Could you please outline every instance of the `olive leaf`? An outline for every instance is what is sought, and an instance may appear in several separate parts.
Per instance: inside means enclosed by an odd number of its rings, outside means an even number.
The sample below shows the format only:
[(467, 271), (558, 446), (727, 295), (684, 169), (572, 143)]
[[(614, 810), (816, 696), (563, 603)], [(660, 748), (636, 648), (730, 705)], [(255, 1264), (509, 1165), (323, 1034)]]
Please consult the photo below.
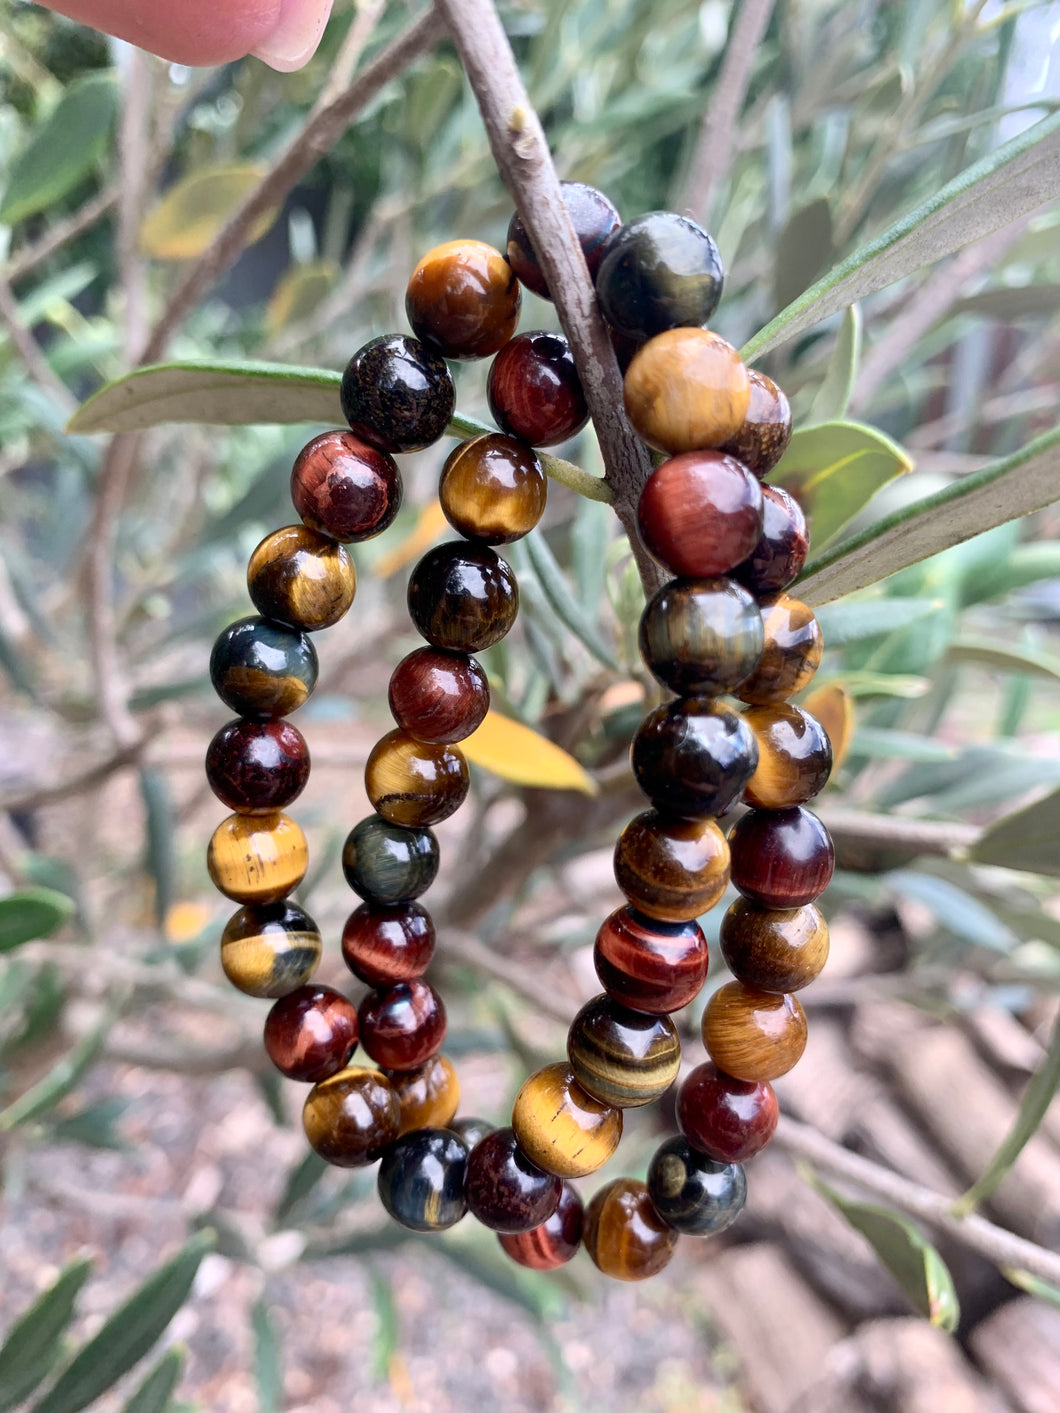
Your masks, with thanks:
[(170, 1406), (170, 1401), (182, 1374), (184, 1362), (184, 1351), (174, 1347), (165, 1354), (123, 1406), (122, 1413), (166, 1413)]
[(46, 887), (36, 887), (17, 890), (0, 899), (0, 953), (12, 950), (29, 941), (50, 936), (73, 914), (76, 905), (70, 897)]
[(863, 322), (859, 304), (853, 303), (846, 309), (825, 378), (813, 399), (805, 425), (811, 426), (844, 417), (853, 393), (860, 361), (863, 332)]
[(461, 743), (461, 749), (469, 761), (513, 783), (536, 788), (575, 790), (591, 796), (599, 791), (596, 782), (570, 754), (531, 728), (491, 710), (476, 731)]
[[(255, 163), (237, 163), (199, 168), (170, 187), (144, 219), (140, 231), (140, 249), (152, 258), (178, 261), (195, 259), (205, 251), (246, 199), (259, 186), (266, 169)], [(266, 233), (277, 217), (278, 210), (262, 214), (250, 233), (247, 244), (253, 243)]]
[(113, 73), (106, 71), (86, 74), (69, 85), (59, 103), (45, 122), (38, 128), (14, 162), (0, 208), (0, 223), (13, 225), (52, 206), (72, 191), (95, 167), (106, 152), (118, 105), (118, 92)]
[(1042, 874), (1053, 877), (1060, 876), (1060, 849), (1056, 846), (1060, 835), (1060, 790), (1056, 790), (1021, 809), (1007, 815), (988, 827), (968, 851), (969, 860), (978, 863)]
[(91, 1262), (79, 1259), (68, 1266), (54, 1283), (11, 1328), (0, 1350), (0, 1413), (4, 1413), (23, 1401), (38, 1387), (57, 1361), (63, 1335), (73, 1318), (77, 1297), (91, 1270)]

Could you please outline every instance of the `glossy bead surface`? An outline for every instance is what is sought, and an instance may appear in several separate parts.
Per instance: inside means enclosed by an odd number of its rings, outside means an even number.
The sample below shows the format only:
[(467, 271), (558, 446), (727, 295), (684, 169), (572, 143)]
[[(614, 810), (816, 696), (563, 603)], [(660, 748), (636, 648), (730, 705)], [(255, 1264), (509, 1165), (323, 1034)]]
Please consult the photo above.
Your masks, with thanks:
[(489, 708), (490, 694), (486, 674), (475, 658), (465, 653), (425, 647), (411, 652), (394, 668), (389, 685), (389, 706), (398, 726), (419, 740), (433, 744), (455, 744), (471, 735), (483, 721)]
[(444, 543), (428, 552), (418, 563), (408, 585), (408, 609), (418, 631), (432, 646), (477, 653), (501, 640), (509, 632), (517, 616), (519, 599), (516, 579), (509, 565), (489, 547), (460, 541)]
[(257, 616), (250, 616), (233, 623), (220, 634), (213, 647), (210, 660), (210, 677), (215, 690), (223, 702), (241, 716), (257, 719), (275, 719), (289, 714), (304, 704), (315, 687), (318, 674), (318, 660), (313, 644), (305, 634)]
[(749, 704), (768, 704), (784, 701), (805, 688), (817, 670), (823, 655), (823, 637), (816, 617), (808, 606), (785, 593), (763, 602), (764, 649), (757, 668), (736, 690), (735, 695)]
[(713, 820), (687, 820), (650, 810), (638, 814), (624, 829), (615, 846), (614, 867), (616, 883), (636, 910), (650, 917), (674, 923), (695, 919), (709, 910), (721, 897), (729, 881), (729, 850), (727, 840)]
[(777, 593), (788, 587), (802, 571), (809, 548), (809, 539), (805, 517), (797, 501), (779, 486), (763, 485), (763, 526), (761, 538), (748, 558), (732, 571), (733, 577), (759, 597)]
[(582, 1177), (599, 1169), (611, 1158), (621, 1139), (623, 1122), (621, 1110), (598, 1101), (581, 1087), (566, 1064), (556, 1063), (545, 1067), (529, 1077), (519, 1091), (513, 1107), (512, 1126), (521, 1150), (540, 1168), (564, 1178)]
[(820, 912), (813, 904), (786, 910), (762, 909), (741, 897), (731, 905), (721, 923), (720, 944), (726, 964), (737, 980), (764, 991), (783, 993), (801, 990), (817, 977), (827, 961), (829, 946), (828, 926)]
[(769, 1142), (775, 1131), (780, 1113), (775, 1093), (769, 1083), (743, 1081), (724, 1073), (709, 1061), (698, 1066), (690, 1072), (679, 1089), (677, 1100), (677, 1120), (681, 1132), (694, 1148), (721, 1163), (739, 1163), (751, 1158)]
[(414, 1069), (405, 1071), (387, 1071), (387, 1075), (398, 1097), (401, 1108), (401, 1133), (418, 1129), (451, 1127), (460, 1101), (460, 1086), (456, 1071), (446, 1056), (437, 1054)]
[(791, 995), (768, 992), (734, 981), (723, 986), (711, 996), (703, 1016), (702, 1029), (704, 1045), (716, 1065), (727, 1074), (752, 1082), (771, 1081), (788, 1072), (801, 1058), (807, 1039), (806, 1017), (798, 1000)]
[(736, 459), (711, 450), (681, 454), (662, 463), (647, 480), (638, 505), (638, 527), (650, 553), (677, 576), (699, 579), (727, 574), (751, 553), (762, 535), (762, 491), (760, 483)]
[(810, 713), (789, 704), (753, 706), (744, 713), (745, 721), (755, 735), (759, 753), (758, 764), (744, 791), (745, 802), (759, 809), (784, 809), (804, 803), (817, 795), (827, 782), (832, 769), (832, 753), (830, 741), (822, 726)]
[(778, 386), (765, 374), (751, 367), (748, 371), (750, 386), (749, 404), (743, 423), (722, 449), (737, 457), (757, 476), (764, 476), (777, 465), (788, 446), (792, 433), (791, 411), (787, 398)]
[(467, 1211), (465, 1188), (469, 1151), (465, 1142), (452, 1132), (440, 1127), (430, 1127), (404, 1133), (384, 1154), (379, 1168), (377, 1184), (380, 1201), (390, 1216), (401, 1225), (416, 1232), (434, 1232), (446, 1230), (460, 1221)]
[(296, 459), (291, 476), (291, 495), (296, 511), (306, 525), (343, 542), (361, 542), (379, 535), (390, 525), (400, 509), (402, 498), (402, 482), (396, 465), (390, 455), (373, 447), (346, 431), (330, 431), (320, 435), (309, 442)]
[(721, 297), (724, 276), (721, 259), (712, 237), (691, 219), (671, 212), (650, 212), (620, 227), (607, 242), (595, 279), (597, 293), (605, 320), (626, 336), (645, 339), (678, 326), (700, 326), (708, 323)]
[(298, 729), (284, 721), (256, 721), (239, 719), (228, 723), (217, 732), (208, 747), (205, 765), (207, 780), (215, 795), (231, 810), (246, 815), (269, 814), (286, 807), (301, 794), (310, 775), (310, 757), (307, 743)]
[(265, 1048), (274, 1065), (287, 1077), (294, 1080), (317, 1083), (344, 1068), (357, 1044), (358, 1026), (356, 1009), (348, 999), (332, 988), (324, 986), (303, 986), (278, 1000), (270, 1011), (265, 1024), (264, 1038)]
[(302, 909), (288, 901), (240, 908), (227, 922), (221, 938), (220, 959), (226, 977), (239, 990), (254, 997), (273, 998), (285, 996), (308, 982), (319, 964), (322, 953), (322, 939), (316, 924)]
[(416, 266), (407, 287), (405, 305), (407, 318), (417, 337), (449, 359), (470, 359), (486, 357), (498, 351), (515, 333), (521, 306), (521, 288), (506, 258), (497, 249), (477, 240), (465, 239), (446, 242), (429, 251)]
[(601, 1102), (618, 1108), (637, 1107), (653, 1102), (667, 1090), (676, 1078), (680, 1064), (680, 1044), (676, 1029), (668, 1016), (656, 1016), (628, 1009), (604, 994), (590, 1000), (575, 1016), (568, 1033), (568, 1056), (573, 1074), (582, 1088)]
[(340, 620), (353, 604), (356, 588), (355, 567), (347, 550), (333, 539), (303, 525), (285, 527), (267, 536), (254, 550), (248, 563), (247, 579), (249, 594), (255, 606), (262, 615), (307, 632), (327, 628)]
[(487, 398), (491, 415), (502, 431), (533, 446), (551, 446), (566, 441), (584, 428), (590, 415), (569, 344), (563, 335), (546, 332), (532, 332), (516, 336), (495, 356), (487, 382)]
[[(621, 223), (619, 213), (611, 201), (600, 191), (586, 184), (577, 182), (561, 182), (560, 190), (591, 276), (595, 276), (608, 239)], [(508, 259), (520, 282), (542, 298), (551, 299), (551, 295), (521, 215), (517, 211), (510, 221), (507, 234), (507, 253)]]
[(344, 927), (341, 944), (343, 958), (350, 971), (371, 987), (385, 987), (420, 976), (430, 963), (435, 947), (435, 929), (427, 910), (413, 902), (395, 904), (365, 903), (351, 913)]
[(674, 454), (720, 447), (743, 422), (749, 398), (748, 373), (735, 348), (719, 336), (703, 328), (680, 328), (661, 333), (644, 344), (631, 360), (624, 377), (624, 403), (629, 420), (640, 437), (655, 449)]
[(599, 929), (594, 945), (594, 964), (600, 983), (612, 999), (634, 1010), (655, 1014), (666, 1014), (688, 1005), (700, 991), (706, 978), (709, 956), (706, 939), (696, 921), (670, 923), (640, 915), (631, 908), (623, 907), (610, 915)]
[(729, 836), (732, 881), (743, 895), (765, 908), (790, 909), (810, 903), (827, 889), (834, 867), (834, 850), (828, 831), (820, 819), (808, 809), (796, 807), (781, 811), (751, 810), (738, 821)]
[(502, 1248), (510, 1258), (528, 1269), (541, 1270), (556, 1269), (572, 1260), (580, 1248), (583, 1228), (584, 1208), (577, 1190), (568, 1182), (564, 1182), (558, 1206), (552, 1215), (541, 1225), (527, 1232), (516, 1234), (499, 1234), (498, 1239)]
[(303, 1111), (303, 1126), (310, 1145), (325, 1161), (340, 1167), (355, 1168), (373, 1163), (398, 1138), (400, 1111), (398, 1100), (386, 1076), (375, 1070), (353, 1066), (342, 1070), (314, 1086), (305, 1100)]
[(647, 1187), (655, 1209), (666, 1224), (683, 1235), (708, 1236), (724, 1231), (736, 1220), (746, 1202), (746, 1179), (741, 1167), (731, 1163), (719, 1163), (696, 1151), (684, 1137), (675, 1136), (661, 1145), (652, 1158), (647, 1177)]
[(677, 1243), (678, 1233), (666, 1224), (655, 1210), (646, 1184), (632, 1178), (618, 1178), (594, 1194), (585, 1211), (583, 1233), (584, 1245), (595, 1265), (608, 1277), (625, 1281), (637, 1281), (656, 1275), (670, 1262)]
[(362, 1049), (383, 1068), (389, 1070), (414, 1070), (423, 1064), (439, 1050), (445, 1038), (447, 1023), (445, 1007), (440, 997), (429, 984), (418, 978), (367, 994), (359, 1009), (359, 1019)]
[(535, 1165), (520, 1148), (513, 1129), (508, 1127), (493, 1130), (472, 1149), (467, 1169), (467, 1193), (470, 1210), (485, 1227), (501, 1233), (521, 1233), (530, 1231), (544, 1223), (557, 1210), (562, 1192), (562, 1180)]
[(702, 580), (676, 579), (663, 586), (647, 604), (640, 620), (639, 644), (642, 657), (655, 678), (681, 696), (707, 696), (731, 691), (753, 672), (763, 651), (764, 635), (760, 609), (751, 594), (726, 577)]
[(426, 448), (444, 436), (455, 407), (455, 390), (451, 374), (443, 358), (417, 340), (397, 333), (374, 338), (356, 352), (344, 371), (340, 392), (342, 410), (354, 434), (366, 443), (388, 453), (410, 453)]
[(547, 481), (536, 455), (527, 445), (501, 433), (488, 433), (458, 445), (445, 461), (439, 484), (439, 497), (442, 509), (449, 523), (463, 536), (490, 545), (504, 544), (523, 538), (538, 522), (546, 507)]
[(457, 746), (426, 744), (399, 728), (382, 737), (370, 753), (365, 770), (366, 791), (374, 808), (388, 822), (409, 827), (422, 828), (448, 819), (465, 800), (470, 784), (467, 762)]
[(453, 1120), (448, 1126), (455, 1132), (464, 1139), (470, 1148), (474, 1148), (481, 1140), (494, 1131), (494, 1125), (483, 1119), (473, 1116), (466, 1116)]
[(357, 824), (346, 839), (342, 854), (342, 869), (347, 882), (354, 892), (373, 905), (408, 903), (426, 891), (434, 881), (439, 867), (440, 853), (436, 836), (427, 828), (407, 828), (371, 814)]
[(637, 783), (657, 809), (667, 813), (696, 818), (714, 817), (723, 814), (739, 797), (757, 765), (757, 748), (753, 734), (740, 717), (708, 698), (687, 698), (659, 706), (645, 718), (633, 740), (630, 760)]
[(207, 867), (214, 886), (227, 897), (244, 904), (274, 903), (286, 897), (304, 878), (308, 864), (308, 846), (303, 832), (295, 822), (283, 813), (260, 816), (231, 815), (218, 826), (210, 840), (207, 857)]

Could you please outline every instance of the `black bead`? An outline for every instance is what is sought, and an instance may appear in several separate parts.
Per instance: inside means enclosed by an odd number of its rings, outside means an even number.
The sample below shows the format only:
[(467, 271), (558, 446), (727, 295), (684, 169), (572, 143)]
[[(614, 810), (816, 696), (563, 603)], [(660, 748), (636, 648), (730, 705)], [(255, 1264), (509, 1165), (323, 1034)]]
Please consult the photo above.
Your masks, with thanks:
[(706, 325), (720, 301), (724, 277), (721, 259), (714, 241), (704, 229), (691, 219), (671, 212), (651, 212), (619, 228), (609, 239), (596, 275), (596, 289), (604, 317), (611, 326), (629, 339), (644, 340), (673, 327)]
[(445, 359), (414, 338), (393, 333), (372, 340), (353, 355), (344, 373), (340, 393), (343, 412), (355, 434), (374, 447), (390, 453), (410, 453), (431, 445), (445, 434), (455, 408), (455, 388)]
[(670, 1227), (686, 1235), (705, 1236), (723, 1231), (736, 1220), (746, 1201), (746, 1179), (740, 1164), (716, 1162), (694, 1149), (683, 1136), (675, 1136), (661, 1145), (652, 1158), (647, 1177), (647, 1186), (654, 1206), (659, 1215)]
[(438, 871), (440, 855), (437, 839), (429, 828), (410, 828), (391, 823), (374, 813), (360, 821), (349, 834), (343, 848), (342, 868), (350, 888), (367, 901), (380, 904), (408, 902), (418, 897), (432, 885)]
[(470, 652), (481, 651), (501, 640), (513, 626), (518, 610), (518, 585), (510, 566), (486, 545), (464, 541), (442, 543), (427, 553), (419, 562), (408, 582), (408, 608), (416, 628), (432, 646)]
[(636, 781), (658, 810), (685, 817), (700, 818), (721, 816), (737, 801), (758, 764), (758, 749), (755, 737), (741, 717), (708, 698), (686, 698), (660, 706), (647, 716), (632, 741), (631, 762)]
[(306, 634), (261, 617), (251, 616), (235, 622), (222, 632), (214, 644), (210, 660), (210, 675), (214, 688), (225, 704), (242, 716), (254, 719), (274, 719), (289, 714), (303, 704), (314, 689), (318, 673), (318, 659), (312, 643)]
[(383, 1155), (378, 1174), (377, 1187), (382, 1204), (393, 1219), (406, 1228), (419, 1232), (443, 1231), (460, 1221), (467, 1211), (465, 1188), (469, 1148), (465, 1141), (451, 1130), (425, 1128), (412, 1131), (398, 1138)]

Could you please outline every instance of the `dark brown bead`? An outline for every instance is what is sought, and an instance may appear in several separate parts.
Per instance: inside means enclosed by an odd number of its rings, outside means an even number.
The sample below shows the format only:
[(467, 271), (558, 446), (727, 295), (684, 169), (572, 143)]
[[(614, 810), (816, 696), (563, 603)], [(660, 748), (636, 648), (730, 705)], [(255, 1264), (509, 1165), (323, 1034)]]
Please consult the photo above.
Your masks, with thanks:
[(768, 992), (734, 981), (723, 986), (711, 996), (703, 1016), (702, 1026), (703, 1042), (714, 1063), (726, 1073), (751, 1082), (771, 1081), (788, 1072), (801, 1058), (807, 1040), (807, 1022), (802, 1006), (793, 995)]
[(519, 603), (517, 582), (509, 565), (487, 546), (458, 541), (444, 543), (429, 551), (417, 564), (408, 586), (408, 608), (416, 628), (433, 646), (468, 652), (480, 652), (504, 638), (515, 622)]
[(664, 704), (647, 716), (633, 739), (631, 754), (632, 768), (638, 784), (659, 811), (694, 818), (721, 816), (739, 797), (757, 765), (757, 749), (753, 735), (742, 718), (708, 698), (688, 698)]
[(344, 1068), (358, 1041), (358, 1022), (356, 1009), (348, 999), (328, 986), (304, 986), (277, 1001), (270, 1011), (265, 1024), (264, 1043), (271, 1060), (284, 1075), (295, 1080), (317, 1083)]
[(455, 387), (444, 359), (415, 339), (395, 333), (373, 339), (354, 354), (344, 372), (341, 388), (342, 410), (356, 436), (371, 445), (390, 453), (411, 453), (430, 446), (445, 434), (455, 408)]
[(580, 1247), (582, 1235), (584, 1210), (581, 1198), (571, 1183), (564, 1181), (558, 1207), (553, 1214), (541, 1225), (523, 1233), (498, 1233), (498, 1241), (508, 1256), (522, 1266), (536, 1270), (546, 1270), (558, 1268), (573, 1259)]
[(632, 425), (642, 439), (655, 449), (673, 454), (697, 452), (720, 447), (741, 424), (747, 409), (749, 392), (748, 373), (735, 348), (717, 334), (704, 328), (673, 328), (648, 340), (631, 360), (623, 381), (625, 409)]
[(446, 1056), (436, 1054), (415, 1069), (402, 1071), (386, 1071), (401, 1105), (401, 1133), (424, 1128), (445, 1128), (450, 1126), (459, 1107), (460, 1085), (455, 1068)]
[(469, 1209), (483, 1225), (497, 1232), (511, 1234), (529, 1232), (548, 1220), (558, 1208), (563, 1186), (560, 1178), (537, 1167), (520, 1149), (512, 1127), (496, 1129), (480, 1141), (471, 1152), (467, 1173), (467, 1193)]
[(608, 1277), (625, 1281), (638, 1281), (655, 1275), (670, 1263), (679, 1235), (658, 1216), (645, 1183), (631, 1178), (618, 1178), (594, 1194), (585, 1211), (583, 1234), (584, 1245), (595, 1265)]
[(794, 582), (803, 569), (809, 547), (809, 539), (805, 517), (797, 501), (781, 487), (763, 484), (763, 528), (761, 538), (749, 557), (732, 571), (734, 577), (758, 597), (781, 592)]
[(694, 451), (672, 457), (656, 469), (645, 484), (638, 507), (638, 526), (647, 549), (675, 575), (699, 579), (725, 575), (749, 556), (761, 538), (763, 514), (761, 484), (738, 460), (717, 451)]
[[(611, 201), (601, 192), (587, 184), (576, 182), (562, 182), (559, 187), (591, 276), (595, 277), (607, 240), (621, 223), (619, 213)], [(522, 284), (542, 298), (551, 299), (551, 295), (521, 215), (517, 212), (512, 216), (507, 233), (507, 253), (509, 262)]]
[(602, 986), (610, 997), (631, 1009), (654, 1014), (664, 1014), (684, 1008), (698, 994), (706, 978), (709, 956), (706, 939), (695, 921), (671, 923), (644, 917), (626, 906), (611, 914), (598, 930), (594, 950), (594, 965)]
[(299, 730), (285, 721), (255, 721), (240, 719), (229, 722), (216, 733), (208, 748), (205, 767), (207, 779), (215, 795), (230, 809), (240, 814), (263, 815), (283, 809), (300, 795), (310, 776), (310, 758), (307, 743)]
[(712, 820), (686, 820), (650, 810), (637, 815), (624, 829), (616, 844), (614, 858), (615, 881), (638, 912), (673, 923), (695, 919), (710, 909), (720, 899), (729, 881), (729, 849), (723, 834)]
[(823, 638), (820, 627), (811, 609), (804, 603), (784, 594), (763, 601), (764, 648), (757, 669), (735, 690), (735, 695), (749, 704), (768, 704), (784, 701), (805, 688), (817, 670), (823, 655)]
[(782, 809), (805, 803), (819, 793), (828, 781), (832, 766), (832, 753), (830, 741), (821, 724), (808, 712), (789, 704), (753, 706), (744, 713), (744, 719), (754, 734), (758, 745), (758, 764), (744, 791), (745, 802), (759, 809)]
[(420, 741), (435, 744), (455, 744), (471, 735), (483, 721), (489, 708), (490, 696), (486, 674), (475, 658), (466, 653), (425, 647), (408, 654), (394, 669), (389, 683), (389, 705), (398, 726)]
[(495, 356), (487, 382), (487, 397), (491, 415), (503, 431), (533, 446), (551, 446), (566, 441), (582, 430), (588, 421), (588, 408), (569, 344), (563, 335), (544, 332), (533, 332), (516, 336)]
[(630, 1010), (604, 994), (590, 1000), (575, 1016), (568, 1033), (568, 1055), (575, 1078), (588, 1093), (603, 1103), (618, 1108), (638, 1107), (652, 1102), (663, 1094), (675, 1080), (680, 1066), (680, 1041), (671, 1018)]
[(318, 1083), (307, 1096), (303, 1110), (303, 1125), (311, 1147), (326, 1161), (336, 1166), (354, 1168), (373, 1163), (398, 1137), (400, 1122), (400, 1104), (386, 1076), (373, 1069), (348, 1067)]
[(307, 632), (320, 630), (338, 622), (349, 609), (355, 596), (356, 576), (353, 562), (347, 550), (333, 539), (304, 525), (286, 527), (267, 536), (255, 549), (248, 564), (247, 579), (250, 597), (262, 615)]
[(391, 823), (408, 827), (423, 827), (438, 823), (454, 814), (466, 797), (469, 786), (468, 767), (463, 755), (455, 745), (433, 745), (420, 741), (405, 731), (395, 730), (382, 737), (370, 754), (365, 769), (366, 791), (373, 806), (382, 817)]
[(642, 657), (655, 678), (681, 696), (708, 696), (731, 691), (756, 669), (765, 642), (760, 609), (751, 594), (727, 577), (703, 580), (676, 579), (663, 586), (647, 604), (640, 621), (639, 642)]
[(834, 867), (834, 850), (829, 834), (821, 820), (808, 809), (797, 807), (781, 811), (751, 810), (738, 821), (729, 836), (732, 881), (743, 895), (765, 908), (786, 909), (800, 907), (812, 901), (827, 889)]
[(392, 523), (402, 503), (402, 483), (397, 467), (391, 456), (363, 442), (347, 431), (330, 431), (315, 437), (300, 453), (292, 470), (291, 493), (295, 509), (306, 525), (344, 542), (361, 542), (380, 534)]
[(748, 370), (750, 389), (749, 405), (741, 427), (725, 444), (722, 449), (736, 457), (758, 476), (764, 476), (778, 464), (789, 444), (792, 433), (791, 411), (787, 398), (778, 386), (766, 375), (753, 368)]
[(464, 239), (447, 242), (429, 251), (416, 266), (407, 288), (405, 305), (407, 318), (417, 337), (449, 359), (472, 359), (486, 357), (498, 351), (515, 333), (521, 306), (521, 288), (506, 258), (498, 250), (478, 240)]
[(364, 903), (352, 912), (344, 927), (341, 944), (343, 959), (352, 973), (369, 986), (385, 988), (420, 976), (428, 967), (435, 949), (435, 928), (427, 911), (416, 902), (388, 905)]
[(546, 477), (534, 452), (524, 443), (499, 433), (488, 433), (458, 445), (445, 461), (439, 484), (439, 496), (443, 512), (451, 525), (463, 536), (490, 545), (500, 545), (520, 539), (536, 526), (545, 509), (547, 490)]
[(812, 904), (789, 910), (764, 910), (741, 897), (733, 903), (723, 918), (720, 931), (721, 950), (726, 963), (736, 979), (760, 990), (781, 993), (798, 991), (813, 981), (826, 964), (829, 948), (828, 927), (820, 911)]
[(721, 1072), (713, 1062), (705, 1062), (691, 1071), (679, 1089), (677, 1101), (677, 1120), (682, 1133), (693, 1147), (720, 1162), (742, 1162), (755, 1155), (771, 1140), (777, 1126), (779, 1111), (776, 1095), (769, 1083), (743, 1081)]
[(387, 1070), (412, 1070), (420, 1066), (439, 1050), (445, 1038), (447, 1023), (444, 1004), (432, 987), (420, 979), (412, 979), (383, 990), (370, 992), (359, 1008), (359, 1018), (362, 1047), (371, 1059)]

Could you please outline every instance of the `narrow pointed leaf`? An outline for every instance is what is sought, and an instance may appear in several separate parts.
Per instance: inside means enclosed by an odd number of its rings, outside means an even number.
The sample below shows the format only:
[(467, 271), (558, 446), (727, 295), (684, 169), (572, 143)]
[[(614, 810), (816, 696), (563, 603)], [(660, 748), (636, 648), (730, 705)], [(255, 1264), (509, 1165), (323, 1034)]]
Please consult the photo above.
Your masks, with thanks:
[(283, 1405), (283, 1361), (279, 1339), (267, 1305), (262, 1300), (255, 1305), (251, 1313), (251, 1325), (253, 1334), (255, 1379), (257, 1388), (259, 1413), (279, 1413)]
[(597, 793), (597, 783), (571, 755), (529, 727), (491, 710), (477, 730), (461, 744), (461, 749), (469, 761), (509, 781), (527, 787), (574, 790), (591, 795)]
[(596, 627), (576, 598), (546, 541), (536, 532), (531, 532), (522, 543), (532, 568), (550, 605), (561, 621), (603, 665), (617, 670), (617, 664), (613, 655), (605, 645)]
[(49, 888), (35, 887), (15, 891), (0, 899), (0, 952), (10, 951), (29, 941), (50, 936), (74, 913), (75, 905), (72, 899)]
[(1060, 657), (1027, 649), (1009, 648), (992, 640), (965, 637), (954, 641), (947, 653), (947, 659), (952, 662), (976, 665), (1004, 672), (1036, 676), (1055, 682), (1060, 681)]
[[(158, 259), (182, 261), (197, 258), (205, 251), (246, 199), (260, 185), (265, 169), (257, 164), (237, 163), (197, 169), (168, 189), (144, 220), (140, 230), (140, 248), (145, 255)], [(278, 212), (264, 213), (248, 236), (248, 244), (255, 242), (272, 226)]]
[(877, 597), (866, 599), (851, 600), (822, 607), (817, 615), (824, 637), (825, 646), (831, 650), (885, 635), (904, 628), (938, 611), (943, 605), (941, 600), (925, 598)]
[(151, 767), (139, 771), (140, 792), (144, 803), (147, 829), (145, 867), (154, 885), (154, 909), (157, 924), (162, 930), (172, 904), (176, 884), (175, 817), (168, 777), (164, 771)]
[(282, 1195), (276, 1209), (275, 1218), (277, 1225), (283, 1224), (293, 1209), (311, 1193), (329, 1170), (328, 1164), (310, 1148), (300, 1163), (290, 1172)]
[(5, 1413), (28, 1397), (39, 1385), (57, 1361), (62, 1337), (73, 1317), (78, 1295), (91, 1270), (91, 1262), (81, 1259), (68, 1266), (54, 1283), (11, 1328), (0, 1350), (0, 1413)]
[(861, 356), (863, 323), (859, 305), (855, 303), (846, 309), (835, 347), (825, 378), (810, 407), (806, 426), (844, 418), (852, 396)]
[(294, 266), (281, 278), (270, 299), (265, 312), (265, 331), (273, 337), (286, 327), (306, 319), (318, 308), (334, 287), (340, 273), (333, 261), (322, 260)]
[(373, 1265), (369, 1267), (369, 1277), (376, 1317), (376, 1327), (372, 1343), (372, 1362), (374, 1378), (377, 1384), (384, 1384), (390, 1377), (392, 1362), (398, 1350), (400, 1333), (398, 1314), (391, 1284)]
[(977, 863), (1060, 877), (1060, 790), (1056, 790), (1021, 809), (1006, 816), (987, 828), (968, 852), (969, 859)]
[(184, 1351), (174, 1347), (166, 1353), (124, 1405), (121, 1413), (166, 1413), (181, 1376), (184, 1364)]
[(897, 759), (926, 762), (935, 762), (955, 759), (958, 753), (956, 748), (933, 738), (909, 732), (882, 728), (861, 727), (851, 746), (850, 755), (875, 759)]
[(0, 1133), (7, 1132), (46, 1113), (70, 1093), (95, 1060), (103, 1045), (118, 1014), (119, 1003), (115, 1002), (108, 1009), (95, 1028), (86, 1035), (33, 1086), (0, 1112)]
[(118, 105), (117, 87), (112, 72), (88, 73), (71, 83), (51, 115), (36, 131), (14, 162), (0, 208), (0, 222), (11, 225), (54, 206), (91, 172), (106, 152)]
[(969, 943), (1006, 954), (1019, 940), (1009, 927), (979, 900), (944, 878), (914, 870), (893, 870), (885, 876), (885, 881), (893, 893), (921, 904), (932, 913), (938, 926)]
[(1060, 1309), (1060, 1288), (1044, 1281), (1029, 1272), (1014, 1268), (1003, 1268), (1002, 1273), (1009, 1282), (1033, 1296), (1055, 1307)]

